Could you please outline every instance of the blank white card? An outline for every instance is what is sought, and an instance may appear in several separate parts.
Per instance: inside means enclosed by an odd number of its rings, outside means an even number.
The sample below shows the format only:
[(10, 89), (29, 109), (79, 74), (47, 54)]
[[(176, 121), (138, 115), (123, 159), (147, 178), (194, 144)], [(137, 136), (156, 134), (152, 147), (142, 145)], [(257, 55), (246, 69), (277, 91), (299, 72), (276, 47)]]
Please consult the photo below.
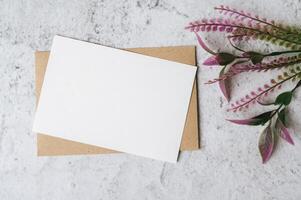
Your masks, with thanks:
[(63, 37), (55, 35), (51, 51), (33, 126), (33, 131), (75, 141), (133, 154), (170, 162), (176, 162), (183, 132), (196, 71), (196, 67), (151, 57)]

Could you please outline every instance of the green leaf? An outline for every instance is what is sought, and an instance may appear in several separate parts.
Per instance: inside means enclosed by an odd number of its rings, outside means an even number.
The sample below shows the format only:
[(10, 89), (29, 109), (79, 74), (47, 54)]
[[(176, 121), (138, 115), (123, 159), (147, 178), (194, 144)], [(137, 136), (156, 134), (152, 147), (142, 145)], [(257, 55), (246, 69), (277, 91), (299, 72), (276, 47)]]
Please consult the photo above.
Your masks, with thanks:
[(270, 120), (271, 116), (273, 111), (270, 111), (263, 113), (259, 115), (248, 119), (236, 120), (232, 120), (228, 119), (228, 121), (241, 125), (250, 125), (254, 126), (263, 125), (268, 121)]
[(217, 54), (217, 59), (220, 65), (227, 65), (233, 62), (236, 59), (236, 55), (235, 57), (234, 55), (229, 53), (224, 53), (222, 52)]
[(268, 121), (269, 121), (270, 118), (273, 111), (269, 111), (264, 113), (263, 113), (257, 116), (252, 118), (253, 119), (255, 120), (249, 125), (263, 125)]
[(285, 109), (284, 107), (278, 114), (278, 117), (281, 122), (285, 125), (286, 125)]
[[(225, 80), (220, 80), (219, 83), (220, 90), (221, 90), (224, 96), (227, 100), (229, 103), (230, 97), (230, 91), (229, 80), (227, 79)], [(219, 78), (220, 77), (222, 77), (225, 73), (226, 68), (228, 66), (223, 67), (221, 71), (220, 72)]]
[(265, 56), (257, 52), (253, 52), (252, 51), (244, 53), (244, 55), (250, 58), (252, 63), (255, 65), (256, 64), (261, 63), (261, 62)]
[(291, 103), (293, 93), (290, 91), (286, 92), (285, 92), (278, 95), (276, 99), (274, 104), (276, 105), (280, 105), (282, 104), (286, 106), (286, 105), (290, 104), (290, 101)]
[(273, 153), (277, 144), (277, 140), (278, 140), (276, 132), (275, 134), (275, 129), (272, 128), (270, 123), (263, 131), (260, 136), (259, 141), (259, 145), (258, 143), (260, 153), (262, 158), (263, 163), (265, 163), (269, 160)]
[(276, 121), (275, 126), (275, 131), (277, 134), (278, 135), (283, 139), (289, 143), (293, 145), (294, 145), (294, 142), (289, 131), (285, 125), (283, 123), (279, 117), (278, 118)]

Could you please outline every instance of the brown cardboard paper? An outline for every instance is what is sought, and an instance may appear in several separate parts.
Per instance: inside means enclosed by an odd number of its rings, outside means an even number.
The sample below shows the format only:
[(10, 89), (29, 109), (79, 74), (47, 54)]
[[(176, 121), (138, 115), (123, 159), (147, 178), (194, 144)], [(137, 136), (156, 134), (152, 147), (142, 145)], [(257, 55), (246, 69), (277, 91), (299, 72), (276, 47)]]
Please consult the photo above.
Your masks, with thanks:
[[(50, 136), (45, 133), (37, 133), (37, 152), (38, 156), (72, 155), (79, 154), (93, 154), (116, 153), (116, 151), (86, 144), (81, 143)], [(195, 46), (181, 46), (179, 47), (139, 48), (126, 49), (129, 51), (159, 58), (173, 61), (191, 65), (196, 65)], [(194, 83), (192, 94), (188, 111), (185, 125), (181, 145), (180, 150), (194, 150), (199, 149), (198, 108), (197, 101), (197, 92), (196, 83)], [(49, 52), (36, 52), (36, 91), (37, 103), (39, 97), (49, 56)]]

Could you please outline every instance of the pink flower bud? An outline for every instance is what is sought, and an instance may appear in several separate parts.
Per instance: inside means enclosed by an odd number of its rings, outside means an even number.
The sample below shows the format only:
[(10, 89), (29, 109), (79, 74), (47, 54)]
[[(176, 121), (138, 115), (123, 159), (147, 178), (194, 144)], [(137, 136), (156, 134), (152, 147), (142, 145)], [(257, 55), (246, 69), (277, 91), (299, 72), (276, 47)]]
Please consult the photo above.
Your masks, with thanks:
[(218, 53), (210, 57), (206, 60), (205, 60), (203, 64), (206, 65), (210, 66), (213, 65), (227, 65), (233, 62), (236, 58), (237, 57), (229, 53)]
[(214, 55), (210, 57), (203, 62), (204, 65), (212, 66), (213, 65), (219, 65), (219, 64), (218, 60), (217, 55)]

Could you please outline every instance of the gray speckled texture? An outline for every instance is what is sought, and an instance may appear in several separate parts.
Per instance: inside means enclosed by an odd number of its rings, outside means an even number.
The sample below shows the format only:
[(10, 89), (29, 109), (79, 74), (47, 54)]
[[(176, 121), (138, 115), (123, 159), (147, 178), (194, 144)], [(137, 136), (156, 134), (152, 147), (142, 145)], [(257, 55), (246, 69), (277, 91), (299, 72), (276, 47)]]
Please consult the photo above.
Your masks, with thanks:
[[(270, 1), (254, 0), (242, 1), (236, 0), (212, 1), (198, 0), (157, 0), (153, 1), (137, 0), (133, 1), (107, 0), (68, 0), (0, 0), (0, 200), (27, 199), (138, 199), (170, 199), (174, 200), (213, 199), (241, 199), (292, 200), (301, 199), (301, 126), (300, 101), (294, 101), (290, 114), (293, 119), (291, 125), (295, 130), (295, 148), (281, 141), (278, 149), (268, 164), (262, 166), (257, 148), (258, 128), (238, 126), (226, 122), (223, 118), (239, 116), (226, 112), (227, 105), (216, 86), (203, 85), (205, 81), (216, 76), (219, 70), (201, 68), (198, 75), (200, 95), (200, 125), (202, 133), (202, 147), (200, 151), (182, 153), (177, 164), (170, 164), (124, 154), (87, 156), (49, 157), (37, 158), (36, 153), (36, 136), (31, 130), (35, 107), (34, 84), (34, 50), (49, 50), (53, 36), (59, 34), (117, 47), (130, 47), (188, 45), (196, 44), (194, 35), (182, 29), (189, 21), (214, 15), (213, 5), (226, 4), (248, 10), (287, 23), (300, 25), (301, 13), (301, 0), (276, 0)], [(235, 84), (235, 93), (244, 94), (248, 88), (255, 88), (253, 84), (244, 84), (250, 79), (256, 77), (259, 83), (268, 80), (269, 75), (260, 77), (252, 76), (242, 76), (240, 84)], [(199, 62), (209, 55), (198, 48), (198, 58)], [(213, 47), (218, 36), (212, 34), (207, 37)], [(301, 99), (301, 93), (297, 92), (296, 98)], [(251, 115), (242, 112), (241, 117)], [(258, 112), (258, 108), (251, 112)]]

